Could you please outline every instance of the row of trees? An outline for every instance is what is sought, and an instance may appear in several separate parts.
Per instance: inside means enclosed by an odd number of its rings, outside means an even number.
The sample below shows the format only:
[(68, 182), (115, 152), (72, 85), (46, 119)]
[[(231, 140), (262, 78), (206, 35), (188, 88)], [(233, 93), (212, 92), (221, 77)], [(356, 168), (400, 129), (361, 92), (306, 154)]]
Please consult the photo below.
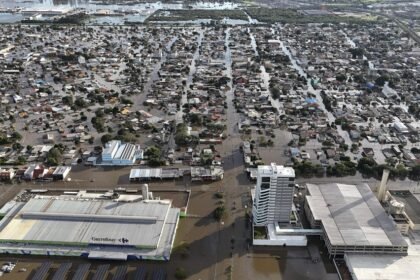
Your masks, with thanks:
[(296, 175), (308, 178), (316, 176), (319, 177), (323, 177), (326, 172), (326, 176), (335, 176), (339, 177), (348, 176), (354, 176), (358, 170), (363, 175), (367, 177), (373, 177), (379, 179), (382, 175), (384, 169), (390, 170), (390, 179), (402, 179), (408, 178), (412, 180), (420, 180), (420, 165), (418, 164), (411, 168), (406, 168), (402, 163), (395, 166), (387, 164), (377, 164), (372, 158), (362, 157), (357, 163), (352, 161), (347, 157), (342, 157), (340, 161), (332, 165), (327, 166), (326, 171), (322, 165), (313, 163), (308, 161), (303, 161), (301, 162), (295, 161), (293, 167), (295, 169)]
[(355, 175), (357, 171), (356, 166), (358, 166), (354, 162), (347, 160), (343, 160), (333, 165), (335, 166), (328, 166), (326, 171), (328, 176), (335, 176), (339, 177), (348, 176), (353, 176)]
[(390, 170), (390, 178), (395, 179), (397, 178), (402, 179), (408, 178), (414, 180), (420, 180), (420, 164), (418, 164), (409, 169), (402, 164), (393, 165), (385, 164), (378, 164), (371, 158), (364, 157), (359, 160), (357, 167), (358, 171), (365, 176), (379, 178), (381, 177), (384, 169)]
[(296, 175), (297, 176), (307, 177), (306, 178), (317, 176), (318, 177), (323, 177), (324, 175), (324, 167), (320, 164), (314, 164), (308, 161), (303, 161), (301, 162), (295, 161), (293, 168), (295, 169)]

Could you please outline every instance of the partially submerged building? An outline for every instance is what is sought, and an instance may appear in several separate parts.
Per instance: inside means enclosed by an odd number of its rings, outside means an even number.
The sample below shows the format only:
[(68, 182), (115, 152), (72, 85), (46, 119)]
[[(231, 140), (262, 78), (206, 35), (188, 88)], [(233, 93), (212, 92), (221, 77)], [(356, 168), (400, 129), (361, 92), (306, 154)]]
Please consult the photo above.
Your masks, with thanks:
[(295, 174), (293, 168), (288, 168), (272, 163), (271, 165), (263, 166), (258, 166), (257, 177), (257, 181), (254, 200), (253, 211), (254, 224), (258, 226), (266, 226), (272, 223), (287, 223), (290, 221), (290, 217), (292, 210)]
[(41, 178), (48, 172), (48, 171), (49, 170), (42, 165), (38, 164), (32, 164), (28, 166), (24, 172), (23, 177), (23, 179), (28, 180), (40, 179)]
[(112, 259), (119, 260), (136, 259), (169, 260), (174, 240), (179, 218), (180, 209), (172, 207), (170, 200), (155, 200), (143, 199), (143, 195), (108, 193), (104, 194), (82, 191), (77, 193), (69, 193), (59, 196), (35, 195), (26, 201), (16, 200), (6, 204), (8, 208), (0, 211), (4, 216), (0, 223), (0, 253), (15, 254), (78, 256), (96, 259)]
[(11, 180), (15, 177), (17, 171), (12, 168), (0, 168), (0, 180), (10, 181)]
[(213, 181), (222, 180), (224, 175), (224, 171), (223, 167), (219, 166), (214, 166), (204, 167), (198, 166), (200, 167), (191, 167), (191, 180), (194, 181)]
[(294, 169), (271, 163), (271, 165), (259, 165), (257, 171), (257, 181), (255, 191), (252, 191), (253, 205), (252, 209), (254, 229), (254, 237), (256, 231), (261, 231), (265, 232), (266, 238), (254, 238), (253, 242), (254, 245), (278, 246), (307, 246), (307, 241), (306, 234), (300, 225), (296, 209), (293, 203), (295, 174)]
[(58, 181), (64, 181), (67, 177), (69, 174), (71, 170), (71, 167), (69, 166), (58, 166), (54, 171), (52, 175), (53, 179), (53, 180)]
[(333, 183), (319, 185), (311, 184), (307, 184), (307, 194), (305, 200), (305, 212), (312, 228), (323, 230), (321, 236), (324, 241), (330, 256), (342, 256), (348, 253), (364, 253), (407, 254), (408, 245), (392, 220), (387, 214), (367, 184), (355, 185), (350, 185)]
[(420, 271), (420, 267), (418, 264), (420, 261), (420, 257), (414, 249), (414, 253), (410, 253), (406, 256), (401, 256), (385, 254), (360, 254), (350, 253), (345, 255), (345, 262), (353, 280), (379, 280), (383, 279), (392, 280), (398, 280), (402, 279), (407, 280), (415, 280), (419, 279)]
[(118, 140), (112, 140), (106, 144), (104, 149), (102, 155), (101, 161), (97, 161), (96, 165), (121, 166), (126, 166), (133, 165), (137, 159), (142, 159), (143, 155), (143, 151), (140, 147), (140, 145), (136, 145), (128, 143), (123, 143)]
[(160, 168), (133, 168), (135, 169), (131, 169), (129, 177), (130, 182), (141, 181), (157, 180), (170, 179), (177, 179), (183, 176), (183, 171), (177, 168), (168, 168), (164, 169)]

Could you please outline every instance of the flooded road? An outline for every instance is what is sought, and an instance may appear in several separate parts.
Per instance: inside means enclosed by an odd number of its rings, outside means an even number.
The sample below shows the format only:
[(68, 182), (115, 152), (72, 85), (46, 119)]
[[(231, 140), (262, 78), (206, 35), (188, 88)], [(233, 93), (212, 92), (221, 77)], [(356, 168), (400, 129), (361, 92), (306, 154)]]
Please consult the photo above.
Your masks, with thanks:
[(188, 91), (193, 83), (193, 78), (196, 72), (196, 63), (199, 59), (200, 53), (200, 49), (202, 41), (204, 37), (204, 34), (205, 30), (201, 29), (199, 32), (199, 34), (197, 42), (197, 48), (193, 55), (192, 61), (191, 62), (190, 69), (185, 86), (184, 87), (184, 93), (182, 94), (180, 108), (175, 117), (177, 125), (178, 124), (183, 122), (184, 111), (183, 111), (185, 103), (186, 105), (188, 101)]
[[(248, 246), (251, 231), (246, 219), (245, 213), (250, 205), (250, 198), (249, 194), (252, 183), (248, 181), (244, 172), (243, 155), (238, 149), (242, 140), (236, 124), (240, 117), (233, 104), (234, 92), (234, 87), (231, 80), (229, 84), (230, 90), (226, 91), (227, 113), (227, 125), (228, 137), (223, 143), (225, 176), (221, 188), (224, 193), (226, 207), (232, 209), (223, 224), (219, 226), (218, 244), (226, 244), (218, 246), (216, 254), (217, 263), (213, 269), (210, 279), (228, 279), (226, 271), (230, 271), (231, 279), (256, 279), (263, 280), (294, 279), (311, 280), (328, 279), (334, 280), (339, 279), (330, 263), (312, 263), (307, 248), (281, 248), (261, 249), (257, 247)], [(232, 79), (232, 54), (229, 46), (231, 29), (227, 27), (225, 39), (225, 75)], [(270, 80), (267, 72), (265, 84)]]
[(146, 99), (152, 88), (153, 83), (159, 79), (159, 74), (158, 76), (159, 71), (161, 68), (162, 64), (166, 61), (167, 55), (178, 38), (179, 37), (175, 36), (166, 44), (164, 51), (162, 51), (161, 58), (159, 62), (155, 64), (155, 65), (152, 71), (149, 76), (149, 78), (145, 84), (143, 92), (134, 96), (133, 95), (133, 100), (135, 108), (138, 109), (142, 109), (144, 108), (142, 104)]
[[(283, 107), (279, 101), (275, 99), (273, 99), (271, 93), (269, 92), (270, 84), (270, 76), (266, 69), (264, 65), (260, 65), (260, 75), (263, 83), (263, 87), (266, 91), (261, 94), (267, 94), (271, 104), (274, 108), (276, 108), (278, 115), (283, 111)], [(248, 32), (250, 36), (252, 49), (254, 50), (254, 52), (255, 56), (259, 56), (259, 55), (255, 38), (249, 28), (248, 27)]]
[[(336, 118), (331, 112), (326, 109), (323, 99), (321, 95), (321, 90), (314, 89), (311, 78), (308, 78), (308, 76), (304, 70), (300, 65), (299, 60), (291, 52), (291, 51), (284, 43), (280, 38), (280, 36), (277, 36), (276, 40), (271, 40), (274, 42), (278, 42), (283, 52), (289, 57), (291, 65), (298, 73), (306, 79), (307, 83), (307, 92), (312, 95), (316, 97), (318, 107), (324, 112), (326, 116), (329, 123), (335, 122)], [(347, 145), (351, 146), (352, 142), (347, 132), (338, 127), (337, 131), (344, 140)], [(272, 32), (274, 35), (274, 31), (272, 28)], [(350, 154), (349, 150), (346, 154)]]

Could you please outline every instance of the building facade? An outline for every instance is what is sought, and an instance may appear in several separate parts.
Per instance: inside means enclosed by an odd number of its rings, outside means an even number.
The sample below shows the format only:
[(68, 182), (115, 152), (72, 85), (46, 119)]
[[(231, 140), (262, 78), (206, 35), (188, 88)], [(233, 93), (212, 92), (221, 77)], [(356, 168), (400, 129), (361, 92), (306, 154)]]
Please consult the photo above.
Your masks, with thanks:
[(94, 164), (98, 165), (119, 166), (126, 166), (133, 165), (137, 159), (143, 159), (143, 152), (140, 148), (140, 145), (136, 145), (128, 143), (123, 143), (118, 140), (112, 140), (106, 144), (104, 149), (102, 153), (101, 161)]
[(330, 256), (335, 257), (350, 253), (364, 254), (369, 253), (406, 255), (408, 246), (395, 224), (385, 211), (367, 184), (351, 185), (335, 183), (317, 185), (313, 184), (306, 184), (307, 190), (305, 198), (305, 213), (308, 221), (312, 228), (322, 230), (321, 238), (324, 242)]
[(255, 226), (266, 226), (272, 223), (289, 223), (292, 210), (295, 174), (293, 168), (280, 166), (273, 163), (271, 165), (263, 166), (258, 166), (257, 175), (257, 181), (253, 206), (253, 218)]

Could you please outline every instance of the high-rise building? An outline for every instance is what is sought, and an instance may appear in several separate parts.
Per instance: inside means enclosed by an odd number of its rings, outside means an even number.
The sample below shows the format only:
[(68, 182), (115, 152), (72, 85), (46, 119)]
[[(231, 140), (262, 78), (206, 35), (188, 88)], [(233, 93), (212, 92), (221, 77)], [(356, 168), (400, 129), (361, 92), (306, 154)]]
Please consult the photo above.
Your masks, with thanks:
[(257, 177), (257, 181), (253, 206), (253, 215), (254, 225), (259, 226), (266, 226), (272, 223), (289, 223), (292, 210), (295, 174), (293, 168), (281, 166), (271, 162), (272, 165), (258, 166)]

